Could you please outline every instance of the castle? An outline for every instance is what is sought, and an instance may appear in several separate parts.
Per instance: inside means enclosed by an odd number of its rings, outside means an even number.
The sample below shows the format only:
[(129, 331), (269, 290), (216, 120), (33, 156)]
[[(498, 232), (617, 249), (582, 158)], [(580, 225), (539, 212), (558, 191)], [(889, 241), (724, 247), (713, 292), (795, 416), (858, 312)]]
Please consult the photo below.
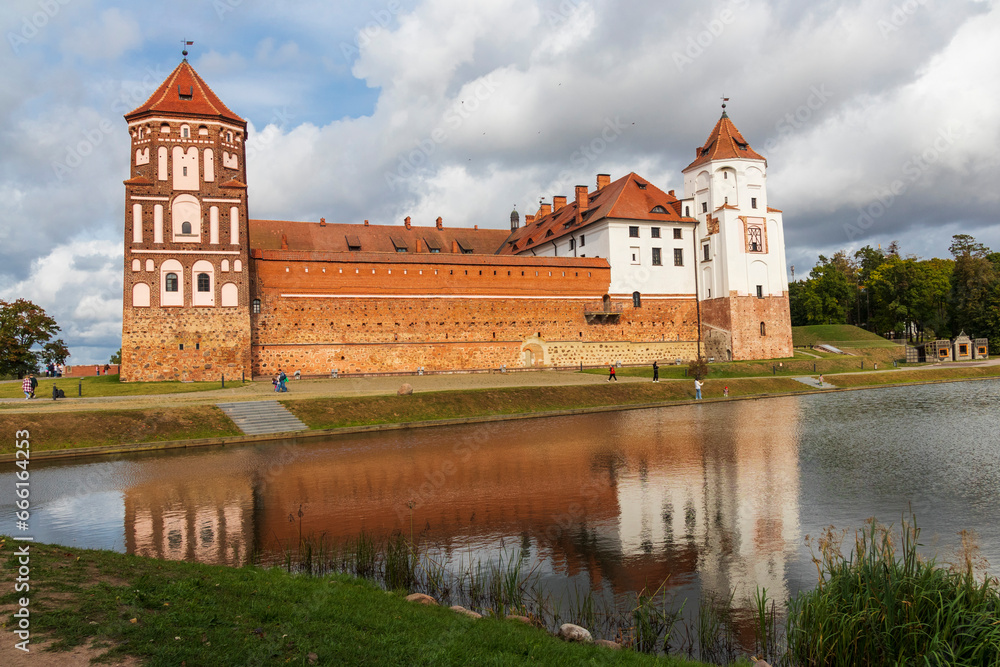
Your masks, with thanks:
[(415, 225), (408, 216), (400, 226), (250, 219), (246, 170), (247, 123), (220, 100), (185, 58), (144, 104), (125, 116), (131, 137), (131, 176), (125, 183), (123, 344), (121, 377), (124, 381), (237, 379), (271, 375), (279, 368), (314, 375), (400, 371), (570, 366), (684, 360), (703, 355), (720, 360), (791, 357), (792, 347), (781, 211), (767, 206), (765, 159), (750, 147), (725, 112), (684, 171), (684, 197), (663, 191), (634, 172), (616, 179), (599, 173), (594, 190), (577, 185), (572, 202), (559, 195), (522, 221), (514, 211), (509, 229), (454, 228), (438, 218), (433, 225)]

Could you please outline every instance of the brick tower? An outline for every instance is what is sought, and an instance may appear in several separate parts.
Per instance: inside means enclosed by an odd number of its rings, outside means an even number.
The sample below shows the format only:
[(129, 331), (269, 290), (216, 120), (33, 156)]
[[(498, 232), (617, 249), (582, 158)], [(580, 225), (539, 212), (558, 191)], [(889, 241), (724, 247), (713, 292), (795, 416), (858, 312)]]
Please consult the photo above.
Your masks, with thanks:
[(718, 359), (764, 359), (792, 356), (792, 342), (781, 211), (767, 206), (766, 159), (752, 149), (728, 116), (723, 105), (722, 115), (703, 146), (696, 149), (696, 158), (684, 171), (686, 214), (697, 219), (697, 278), (703, 333), (707, 354)]
[(249, 254), (247, 189), (245, 165), (247, 122), (229, 110), (184, 59), (144, 104), (125, 116), (131, 137), (130, 176), (125, 185), (123, 342), (121, 380), (234, 380), (250, 374)]

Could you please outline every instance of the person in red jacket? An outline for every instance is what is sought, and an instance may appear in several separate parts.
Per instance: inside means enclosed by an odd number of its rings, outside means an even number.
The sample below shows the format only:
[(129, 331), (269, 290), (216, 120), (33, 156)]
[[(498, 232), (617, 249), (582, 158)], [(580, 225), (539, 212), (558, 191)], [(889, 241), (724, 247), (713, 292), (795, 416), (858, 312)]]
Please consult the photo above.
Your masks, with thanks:
[(609, 365), (609, 377), (607, 381), (610, 382), (612, 379), (617, 382), (616, 372), (614, 363)]

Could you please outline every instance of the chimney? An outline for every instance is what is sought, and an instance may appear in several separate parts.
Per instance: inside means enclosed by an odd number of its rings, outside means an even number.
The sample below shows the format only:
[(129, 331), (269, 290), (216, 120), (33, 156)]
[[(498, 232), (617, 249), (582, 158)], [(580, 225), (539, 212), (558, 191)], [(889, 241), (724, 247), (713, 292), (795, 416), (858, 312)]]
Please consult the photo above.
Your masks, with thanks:
[(281, 249), (283, 250), (287, 250), (288, 248), (287, 236), (283, 233), (281, 237)]
[(416, 242), (416, 247), (415, 252), (419, 253), (424, 252), (424, 244), (422, 239), (418, 238)]
[(526, 226), (533, 223), (535, 220), (535, 216), (533, 215), (526, 215), (525, 218), (525, 224)]
[(474, 229), (477, 230), (478, 230), (478, 225), (476, 225), (478, 224), (474, 225)]
[(676, 198), (675, 194), (675, 190), (671, 189), (670, 191), (669, 189), (668, 195), (671, 197)]
[(411, 220), (410, 216), (407, 216), (404, 220), (404, 225), (407, 230), (411, 230)]
[(567, 200), (566, 196), (553, 196), (553, 210), (558, 211), (566, 205)]
[(369, 226), (369, 221), (370, 220), (366, 219), (364, 221), (364, 226)]
[(439, 216), (436, 220), (436, 227), (439, 231), (443, 229), (443, 222), (442, 217)]
[(552, 208), (551, 204), (547, 203), (541, 203), (540, 208), (539, 217), (543, 217), (550, 214), (552, 212)]
[(320, 222), (320, 226), (326, 226), (326, 222), (324, 217), (321, 217)]
[(578, 224), (582, 223), (583, 214), (589, 207), (588, 187), (584, 185), (578, 185), (575, 187), (576, 205), (577, 205), (575, 222)]
[(597, 174), (597, 188), (598, 190), (610, 184), (611, 178), (609, 174)]
[(457, 241), (453, 239), (452, 244), (452, 253), (457, 254), (459, 253), (459, 249)]

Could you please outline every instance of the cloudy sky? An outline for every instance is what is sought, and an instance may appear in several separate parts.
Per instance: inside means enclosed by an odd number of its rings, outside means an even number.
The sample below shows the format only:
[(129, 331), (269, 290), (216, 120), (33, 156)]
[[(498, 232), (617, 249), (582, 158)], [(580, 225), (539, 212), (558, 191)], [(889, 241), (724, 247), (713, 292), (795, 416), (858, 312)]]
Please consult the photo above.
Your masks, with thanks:
[(1000, 0), (862, 0), (841, 2), (785, 0), (399, 0), (341, 3), (312, 0), (178, 0), (156, 3), (97, 0), (3, 0), (0, 17), (5, 44), (0, 47), (0, 299), (29, 298), (57, 317), (76, 363), (104, 362), (120, 345), (124, 187), (130, 149), (123, 114), (140, 104), (180, 61), (181, 39), (195, 41), (188, 59), (227, 104), (251, 123), (248, 163), (252, 217), (396, 224), (407, 214), (418, 224), (431, 224), (439, 214), (449, 225), (507, 227), (511, 208), (533, 213), (541, 197), (572, 193), (574, 184), (594, 184), (596, 173), (641, 173), (663, 189), (684, 189), (681, 173), (718, 118), (722, 95), (730, 97), (728, 113), (754, 148), (769, 158), (769, 203), (784, 210), (788, 257), (798, 276), (806, 274), (820, 254), (899, 240), (904, 251), (924, 257), (946, 256), (951, 234), (967, 232), (999, 250), (1000, 146)]

